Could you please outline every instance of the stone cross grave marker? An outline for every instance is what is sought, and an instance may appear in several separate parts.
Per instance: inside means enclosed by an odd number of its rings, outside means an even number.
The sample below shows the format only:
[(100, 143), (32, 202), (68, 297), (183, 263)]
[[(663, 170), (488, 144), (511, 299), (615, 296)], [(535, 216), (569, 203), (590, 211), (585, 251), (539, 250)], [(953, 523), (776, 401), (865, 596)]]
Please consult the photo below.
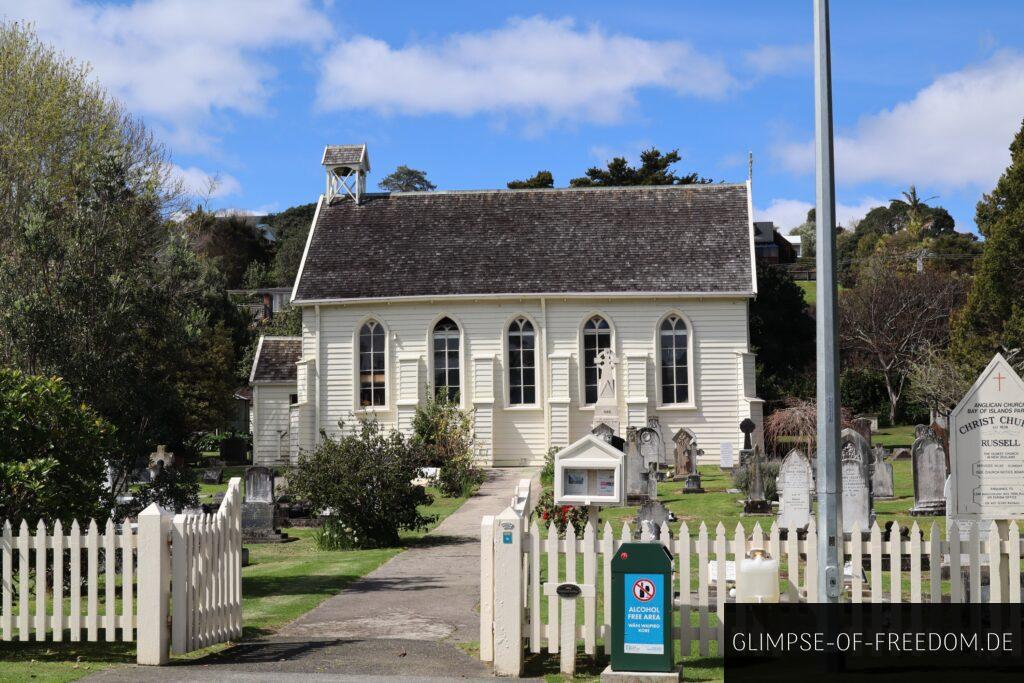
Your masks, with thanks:
[(685, 479), (687, 475), (692, 474), (696, 470), (695, 443), (696, 440), (694, 434), (689, 429), (683, 428), (676, 432), (672, 439), (675, 445), (674, 450), (674, 467), (673, 480), (677, 481), (681, 481)]
[(842, 430), (841, 443), (842, 511), (844, 533), (851, 533), (855, 525), (859, 526), (862, 534), (868, 534), (874, 520), (869, 473), (870, 449), (864, 437), (854, 430), (847, 428)]
[(879, 499), (890, 499), (894, 497), (894, 489), (893, 468), (892, 464), (884, 459), (885, 453), (885, 449), (879, 446), (872, 450), (873, 459), (871, 475), (872, 491), (874, 498)]
[(812, 492), (814, 484), (813, 473), (807, 456), (798, 449), (793, 449), (785, 457), (779, 471), (777, 485), (780, 500), (778, 518), (779, 527), (792, 530), (806, 528), (811, 518)]
[(945, 510), (945, 499), (943, 493), (946, 476), (946, 454), (940, 440), (929, 427), (923, 427), (911, 448), (915, 503), (910, 512), (915, 515), (934, 515), (943, 514)]
[(215, 485), (222, 483), (223, 471), (223, 467), (211, 467), (203, 470), (201, 477), (202, 483)]

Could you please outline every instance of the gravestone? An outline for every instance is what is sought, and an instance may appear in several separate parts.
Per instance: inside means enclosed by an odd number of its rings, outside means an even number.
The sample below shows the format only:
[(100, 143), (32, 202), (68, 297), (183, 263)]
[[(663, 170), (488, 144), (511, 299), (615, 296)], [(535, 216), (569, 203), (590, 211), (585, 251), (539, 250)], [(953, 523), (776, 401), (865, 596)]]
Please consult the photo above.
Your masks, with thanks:
[(151, 470), (173, 467), (176, 463), (175, 454), (166, 450), (166, 446), (161, 444), (157, 446), (157, 450), (149, 455), (149, 466)]
[(637, 438), (637, 429), (630, 426), (627, 430), (625, 457), (625, 473), (627, 502), (635, 504), (644, 500), (648, 492), (645, 472), (639, 450)]
[(785, 457), (779, 471), (777, 485), (780, 500), (778, 516), (779, 527), (792, 530), (806, 528), (811, 518), (812, 494), (814, 483), (813, 474), (809, 460), (803, 452), (798, 449), (793, 449)]
[(851, 420), (852, 428), (856, 431), (866, 440), (870, 447), (872, 443), (872, 431), (871, 422), (869, 419), (862, 417), (858, 417)]
[(857, 431), (847, 428), (842, 430), (841, 439), (842, 512), (844, 533), (851, 533), (855, 525), (859, 526), (862, 534), (868, 534), (874, 520), (873, 505), (870, 488), (869, 463), (871, 457), (868, 443)]
[(945, 510), (945, 501), (943, 490), (947, 475), (945, 451), (940, 440), (929, 427), (922, 427), (911, 449), (915, 503), (910, 511), (911, 515), (936, 515), (943, 514)]
[(691, 448), (695, 443), (695, 436), (689, 429), (683, 428), (676, 432), (672, 438), (674, 445), (674, 464), (673, 481), (683, 481), (693, 470), (693, 466), (691, 462), (693, 455)]
[(203, 484), (217, 485), (222, 483), (223, 471), (223, 467), (211, 467), (204, 470), (201, 476), (201, 480)]
[(675, 521), (675, 517), (661, 502), (654, 500), (648, 500), (641, 505), (637, 515), (635, 536), (639, 539), (645, 526), (651, 529), (652, 534), (656, 538), (660, 538), (660, 532), (662, 524)]
[(619, 436), (615, 434), (611, 427), (601, 422), (591, 430), (591, 433), (606, 442), (614, 446), (619, 450), (625, 452), (625, 440)]
[(720, 469), (725, 470), (731, 470), (734, 466), (734, 457), (733, 444), (730, 442), (720, 442)]
[(744, 450), (748, 450), (752, 449), (751, 435), (756, 429), (756, 424), (749, 418), (745, 418), (739, 425), (740, 430), (744, 435)]
[(744, 503), (744, 515), (761, 515), (771, 513), (771, 503), (765, 499), (760, 450), (755, 448), (750, 459), (751, 471), (748, 486), (748, 495)]
[(287, 541), (289, 537), (275, 528), (274, 476), (271, 468), (260, 466), (247, 467), (245, 478), (245, 494), (242, 505), (241, 525), (243, 542), (254, 543), (275, 543)]
[(884, 460), (885, 452), (884, 447), (875, 447), (872, 451), (873, 459), (871, 476), (872, 492), (875, 499), (890, 499), (894, 497), (894, 489), (893, 468), (892, 464)]

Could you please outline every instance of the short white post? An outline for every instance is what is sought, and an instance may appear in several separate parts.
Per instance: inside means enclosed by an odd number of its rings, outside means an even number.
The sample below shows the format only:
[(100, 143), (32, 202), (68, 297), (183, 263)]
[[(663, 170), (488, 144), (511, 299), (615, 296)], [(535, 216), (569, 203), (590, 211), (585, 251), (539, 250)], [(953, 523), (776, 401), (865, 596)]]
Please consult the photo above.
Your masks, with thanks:
[(495, 573), (494, 596), (494, 674), (506, 676), (521, 676), (523, 667), (523, 653), (522, 626), (524, 614), (523, 602), (522, 543), (523, 519), (511, 508), (507, 508), (497, 516), (494, 543), (494, 566), (502, 570)]
[(494, 566), (494, 518), (491, 514), (482, 517), (481, 526), (481, 572), (480, 576), (481, 584), (480, 607), (480, 660), (486, 662), (493, 662), (494, 587), (495, 583)]
[(571, 678), (575, 672), (576, 646), (576, 597), (559, 597), (561, 619), (559, 639), (560, 643), (560, 673)]
[(137, 663), (143, 665), (163, 665), (169, 661), (169, 632), (168, 623), (169, 583), (171, 566), (168, 539), (172, 515), (164, 514), (154, 502), (138, 516), (138, 564)]

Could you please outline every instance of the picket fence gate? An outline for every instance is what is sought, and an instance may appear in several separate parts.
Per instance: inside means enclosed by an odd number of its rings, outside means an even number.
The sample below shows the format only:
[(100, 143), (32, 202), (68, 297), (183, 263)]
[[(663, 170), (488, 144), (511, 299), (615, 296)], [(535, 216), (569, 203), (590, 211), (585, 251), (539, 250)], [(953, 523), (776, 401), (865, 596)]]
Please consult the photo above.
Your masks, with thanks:
[[(233, 478), (217, 513), (199, 516), (169, 515), (153, 504), (139, 515), (137, 533), (127, 521), (119, 525), (108, 519), (102, 534), (95, 520), (91, 519), (84, 534), (77, 520), (66, 529), (59, 519), (51, 526), (40, 520), (33, 535), (23, 520), (16, 536), (9, 521), (5, 522), (0, 540), (0, 637), (5, 641), (46, 641), (99, 642), (102, 629), (104, 642), (129, 642), (137, 639), (137, 659), (140, 664), (166, 664), (170, 648), (169, 632), (173, 630), (176, 655), (237, 637), (241, 634), (240, 519), (240, 478)], [(174, 619), (167, 628), (173, 590)]]
[[(570, 523), (562, 539), (552, 524), (545, 530), (511, 507), (496, 517), (484, 516), (481, 528), (481, 661), (492, 662), (498, 675), (521, 675), (524, 652), (557, 654), (563, 642), (582, 640), (585, 654), (596, 655), (599, 637), (608, 649), (611, 638), (611, 560), (621, 543), (634, 540), (628, 522), (617, 537), (607, 522), (600, 538), (588, 521), (580, 538)], [(902, 577), (909, 578), (909, 603), (982, 601), (981, 567), (989, 567), (988, 601), (1021, 603), (1021, 533), (1015, 521), (1005, 525), (992, 524), (990, 532), (983, 538), (974, 524), (964, 540), (956, 523), (951, 523), (943, 540), (935, 523), (925, 535), (915, 521), (907, 539), (894, 532), (888, 540), (876, 522), (865, 535), (857, 527), (844, 541), (844, 560), (854, 568), (844, 587), (845, 599), (855, 603), (902, 602)], [(659, 541), (650, 526), (643, 526), (640, 541), (662, 543), (673, 553), (673, 585), (677, 591), (673, 632), (685, 657), (696, 649), (701, 656), (723, 653), (725, 608), (728, 599), (727, 562), (742, 559), (750, 548), (762, 548), (779, 561), (783, 600), (817, 603), (817, 533), (812, 519), (804, 539), (792, 532), (783, 541), (778, 524), (773, 522), (766, 537), (759, 522), (749, 535), (739, 523), (730, 536), (720, 522), (712, 539), (702, 521), (694, 538), (685, 521), (673, 539), (667, 524), (662, 524)], [(577, 627), (575, 609), (560, 613), (555, 587), (565, 581), (593, 587), (582, 592), (583, 622)], [(949, 593), (943, 593), (941, 566), (949, 564)], [(867, 568), (870, 583), (866, 586), (860, 566)], [(542, 602), (547, 601), (546, 623), (542, 618)], [(925, 575), (929, 582), (927, 594), (922, 590)], [(598, 595), (603, 609), (598, 615)]]

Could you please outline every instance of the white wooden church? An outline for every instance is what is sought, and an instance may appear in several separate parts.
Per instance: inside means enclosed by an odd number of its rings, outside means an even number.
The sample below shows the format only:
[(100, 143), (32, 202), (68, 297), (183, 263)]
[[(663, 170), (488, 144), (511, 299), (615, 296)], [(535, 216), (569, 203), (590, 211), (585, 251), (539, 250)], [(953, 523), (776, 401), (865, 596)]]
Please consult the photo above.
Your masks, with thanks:
[(746, 417), (762, 422), (748, 331), (748, 306), (756, 291), (750, 183), (606, 188), (369, 193), (364, 190), (370, 165), (365, 145), (326, 147), (323, 157), (328, 189), (319, 201), (290, 301), (302, 310), (302, 337), (263, 337), (252, 369), (254, 461), (262, 465), (295, 463), (299, 450), (314, 448), (322, 429), (330, 435), (362, 414), (408, 433), (417, 405), (431, 392), (442, 392), (473, 412), (480, 459), (494, 466), (540, 465), (550, 446), (565, 446), (591, 431), (598, 388), (597, 354), (610, 348), (619, 360), (616, 370), (621, 428), (647, 426), (649, 416), (658, 416), (666, 444), (681, 427), (693, 432), (708, 461), (717, 461), (724, 442), (738, 451), (744, 439), (737, 425)]

